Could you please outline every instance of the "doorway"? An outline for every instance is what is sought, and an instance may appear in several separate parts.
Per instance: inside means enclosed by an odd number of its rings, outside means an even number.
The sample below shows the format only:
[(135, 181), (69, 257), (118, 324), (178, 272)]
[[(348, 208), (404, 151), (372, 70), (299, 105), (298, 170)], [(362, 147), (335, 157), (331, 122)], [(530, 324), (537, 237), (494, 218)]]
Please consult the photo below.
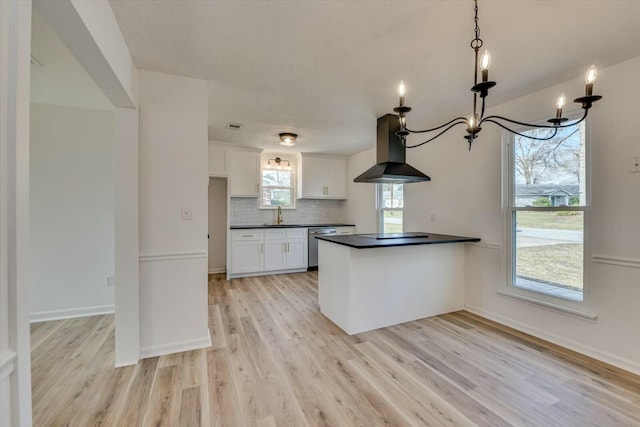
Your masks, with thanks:
[(208, 272), (209, 274), (226, 272), (227, 232), (228, 227), (227, 218), (228, 203), (227, 192), (227, 178), (210, 177), (208, 191), (208, 232), (209, 236), (208, 245)]

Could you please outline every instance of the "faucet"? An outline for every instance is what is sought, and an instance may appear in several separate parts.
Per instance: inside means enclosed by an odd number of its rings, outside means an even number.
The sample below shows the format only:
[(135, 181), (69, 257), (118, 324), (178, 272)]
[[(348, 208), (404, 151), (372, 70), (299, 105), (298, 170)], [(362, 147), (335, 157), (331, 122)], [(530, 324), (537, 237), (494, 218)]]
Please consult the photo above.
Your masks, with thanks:
[(278, 206), (277, 209), (277, 217), (276, 221), (277, 225), (281, 225), (283, 223), (282, 210), (281, 206)]

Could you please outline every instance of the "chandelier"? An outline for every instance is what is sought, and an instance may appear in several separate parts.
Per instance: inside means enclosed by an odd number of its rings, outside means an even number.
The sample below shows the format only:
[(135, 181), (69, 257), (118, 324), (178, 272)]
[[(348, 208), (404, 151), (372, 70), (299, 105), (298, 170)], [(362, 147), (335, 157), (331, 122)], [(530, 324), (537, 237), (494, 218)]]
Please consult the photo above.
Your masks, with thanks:
[[(406, 85), (401, 81), (398, 89), (399, 105), (392, 110), (398, 114), (401, 129), (396, 133), (401, 139), (406, 148), (415, 148), (434, 140), (459, 124), (465, 124), (467, 133), (464, 137), (468, 142), (470, 151), (472, 143), (482, 129), (483, 123), (492, 123), (516, 135), (535, 140), (549, 140), (555, 137), (559, 129), (575, 126), (585, 120), (593, 103), (601, 99), (600, 95), (593, 95), (593, 85), (597, 78), (597, 70), (594, 64), (590, 66), (585, 75), (586, 90), (584, 96), (576, 98), (574, 102), (580, 104), (584, 112), (580, 119), (567, 123), (569, 119), (562, 116), (563, 108), (567, 99), (563, 93), (557, 100), (555, 117), (548, 120), (549, 125), (528, 123), (497, 115), (485, 115), (485, 101), (490, 89), (496, 86), (496, 82), (488, 80), (488, 73), (491, 62), (491, 56), (488, 50), (483, 51), (479, 61), (479, 50), (484, 45), (480, 35), (477, 0), (474, 0), (475, 24), (475, 37), (470, 44), (475, 56), (474, 79), (474, 84), (471, 88), (473, 95), (473, 114), (469, 117), (457, 117), (439, 126), (423, 130), (412, 130), (407, 127), (406, 116), (412, 109), (405, 105)], [(513, 129), (513, 125), (524, 127), (553, 129), (549, 136), (539, 137), (519, 132)], [(438, 132), (425, 141), (414, 145), (406, 145), (406, 137), (410, 134), (429, 134)], [(481, 81), (478, 83), (478, 70), (481, 70)], [(478, 112), (478, 96), (480, 100), (480, 108)]]

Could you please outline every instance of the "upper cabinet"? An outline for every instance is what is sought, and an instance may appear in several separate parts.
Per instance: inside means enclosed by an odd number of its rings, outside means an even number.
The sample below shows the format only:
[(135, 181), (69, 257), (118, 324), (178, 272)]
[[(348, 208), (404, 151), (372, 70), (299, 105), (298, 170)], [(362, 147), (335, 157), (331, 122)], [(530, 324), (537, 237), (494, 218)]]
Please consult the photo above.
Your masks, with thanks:
[(298, 198), (317, 199), (346, 199), (346, 157), (301, 153), (301, 158), (299, 163), (298, 180)]
[(259, 197), (260, 168), (261, 162), (261, 150), (244, 149), (238, 148), (234, 148), (230, 151), (229, 174), (230, 197)]
[(227, 145), (220, 143), (209, 141), (208, 152), (208, 164), (209, 176), (214, 176), (227, 177), (229, 173), (230, 154), (231, 148)]

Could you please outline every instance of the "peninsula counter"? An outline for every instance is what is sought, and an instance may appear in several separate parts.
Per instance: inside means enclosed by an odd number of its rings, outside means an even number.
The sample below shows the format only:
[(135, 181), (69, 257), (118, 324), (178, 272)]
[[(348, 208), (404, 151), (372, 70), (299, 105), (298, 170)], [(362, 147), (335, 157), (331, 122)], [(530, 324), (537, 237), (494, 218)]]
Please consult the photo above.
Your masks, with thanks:
[(418, 319), (460, 310), (464, 308), (465, 253), (464, 242), (478, 242), (479, 238), (422, 233), (404, 233), (405, 238), (374, 234), (319, 237), (319, 273), (318, 288), (320, 311), (347, 333), (351, 335)]

